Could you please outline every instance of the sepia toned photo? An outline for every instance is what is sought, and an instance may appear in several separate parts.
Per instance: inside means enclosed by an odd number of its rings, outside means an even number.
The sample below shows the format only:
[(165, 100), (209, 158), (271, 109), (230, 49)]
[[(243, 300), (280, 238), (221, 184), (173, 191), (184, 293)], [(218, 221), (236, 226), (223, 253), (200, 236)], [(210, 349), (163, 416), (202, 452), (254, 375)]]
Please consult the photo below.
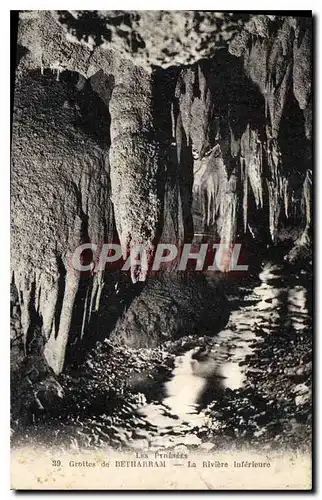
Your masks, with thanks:
[(85, 11), (11, 10), (12, 95), (11, 138), (11, 277), (10, 290), (11, 488), (17, 490), (312, 490), (312, 351), (313, 167), (312, 126), (313, 80), (313, 22), (311, 12), (186, 11), (182, 10)]

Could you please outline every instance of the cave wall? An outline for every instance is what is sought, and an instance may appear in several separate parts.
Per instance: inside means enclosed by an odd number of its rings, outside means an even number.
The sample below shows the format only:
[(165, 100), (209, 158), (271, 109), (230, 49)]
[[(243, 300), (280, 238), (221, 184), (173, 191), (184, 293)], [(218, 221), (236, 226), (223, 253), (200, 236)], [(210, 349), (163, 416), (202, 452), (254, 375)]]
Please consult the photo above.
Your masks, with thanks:
[[(310, 248), (312, 168), (311, 162), (312, 108), (311, 84), (312, 20), (304, 17), (216, 15), (212, 13), (151, 11), (145, 13), (95, 12), (26, 11), (21, 13), (18, 35), (19, 61), (16, 74), (12, 150), (12, 279), (18, 291), (26, 353), (33, 337), (32, 325), (41, 319), (47, 361), (57, 374), (62, 370), (73, 323), (79, 325), (75, 340), (83, 339), (92, 311), (100, 310), (100, 297), (110, 275), (94, 271), (85, 278), (76, 274), (70, 266), (71, 254), (80, 243), (91, 242), (98, 244), (120, 240), (124, 258), (135, 244), (144, 245), (150, 258), (158, 241), (178, 243), (210, 240), (230, 244), (247, 236), (260, 243), (277, 244), (290, 233), (293, 245), (288, 260), (296, 261), (303, 248)], [(131, 268), (132, 282), (145, 281), (147, 272), (138, 265)], [(175, 37), (176, 43), (170, 52), (169, 41)], [(153, 22), (158, 23), (154, 34), (151, 30)], [(227, 262), (222, 262), (222, 270), (227, 270)], [(74, 323), (75, 309), (80, 319)]]
[(244, 234), (260, 237), (264, 241), (277, 244), (285, 227), (300, 225), (304, 230), (310, 223), (310, 214), (303, 212), (302, 206), (311, 173), (311, 83), (305, 84), (306, 80), (311, 82), (311, 20), (287, 18), (272, 21), (266, 16), (259, 16), (245, 24), (240, 34), (233, 38), (228, 49), (232, 57), (224, 51), (218, 51), (212, 59), (197, 63), (190, 69), (181, 71), (182, 82), (179, 100), (180, 112), (186, 136), (191, 143), (195, 154), (194, 167), (194, 232), (216, 238), (223, 242), (231, 243)]
[[(58, 353), (66, 348), (79, 277), (72, 269), (71, 259), (76, 246), (87, 241), (102, 243), (111, 236), (113, 227), (112, 205), (109, 199), (110, 191), (109, 166), (108, 160), (109, 112), (101, 106), (100, 99), (90, 86), (85, 84), (79, 74), (65, 71), (59, 78), (51, 70), (37, 71), (28, 68), (29, 55), (22, 57), (17, 71), (13, 125), (11, 189), (12, 187), (12, 257), (12, 278), (19, 293), (22, 316), (22, 323), (26, 337), (30, 324), (40, 315), (43, 322), (43, 332), (47, 340), (46, 354), (52, 366), (56, 366)], [(99, 123), (99, 129), (93, 128), (93, 122)], [(30, 339), (25, 338), (26, 349)]]

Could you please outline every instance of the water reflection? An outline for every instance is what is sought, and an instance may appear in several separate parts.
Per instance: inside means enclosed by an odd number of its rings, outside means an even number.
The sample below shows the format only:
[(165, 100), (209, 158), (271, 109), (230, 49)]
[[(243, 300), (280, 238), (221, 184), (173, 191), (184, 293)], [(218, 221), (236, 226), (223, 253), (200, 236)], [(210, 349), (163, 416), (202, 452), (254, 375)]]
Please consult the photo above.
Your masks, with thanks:
[(170, 410), (183, 419), (188, 415), (192, 415), (198, 413), (198, 407), (197, 402), (199, 397), (205, 388), (207, 378), (205, 373), (196, 373), (195, 367), (197, 363), (192, 357), (196, 350), (197, 349), (192, 349), (183, 355), (177, 358), (175, 368), (173, 372), (173, 377), (170, 381), (166, 383), (166, 390), (167, 396), (163, 402), (168, 406)]
[(200, 412), (198, 400), (205, 389), (207, 382), (206, 372), (197, 373), (195, 369), (198, 364), (193, 358), (194, 354), (199, 350), (195, 348), (176, 358), (175, 366), (172, 377), (165, 385), (166, 396), (163, 400), (163, 405), (149, 404), (139, 410), (140, 415), (145, 417), (147, 421), (160, 429), (161, 433), (164, 428), (173, 429), (181, 426), (183, 422), (189, 422), (198, 425), (203, 425), (205, 416)]
[[(176, 422), (171, 422), (171, 416), (166, 417), (162, 414), (163, 423), (170, 431), (171, 427), (179, 426), (183, 422), (192, 422), (204, 418), (201, 410), (203, 406), (220, 395), (220, 391), (227, 389), (239, 389), (243, 387), (246, 381), (247, 359), (268, 335), (285, 334), (291, 335), (307, 329), (310, 325), (309, 300), (307, 289), (307, 284), (299, 282), (304, 276), (294, 276), (284, 270), (282, 266), (266, 263), (263, 268), (256, 283), (242, 284), (246, 293), (242, 298), (238, 292), (228, 297), (234, 306), (227, 328), (219, 333), (213, 340), (210, 346), (204, 347), (202, 338), (200, 341), (200, 347), (190, 350), (177, 358), (172, 379), (165, 384), (166, 397), (162, 402), (176, 418)], [(157, 405), (148, 405), (140, 411), (154, 425), (160, 425), (160, 410)]]

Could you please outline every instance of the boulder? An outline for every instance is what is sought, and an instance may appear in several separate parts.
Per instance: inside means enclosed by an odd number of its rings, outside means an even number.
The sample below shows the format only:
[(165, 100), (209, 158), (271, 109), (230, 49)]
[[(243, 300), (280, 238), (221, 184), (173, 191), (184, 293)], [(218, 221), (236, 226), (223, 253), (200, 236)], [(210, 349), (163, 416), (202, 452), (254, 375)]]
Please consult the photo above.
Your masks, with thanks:
[(228, 301), (224, 294), (219, 282), (210, 282), (203, 276), (184, 276), (177, 275), (169, 276), (149, 277), (141, 293), (132, 302), (128, 309), (119, 320), (111, 334), (111, 340), (118, 344), (124, 344), (134, 348), (148, 347), (153, 348), (164, 342), (177, 339), (184, 336), (196, 334), (200, 336), (207, 335), (214, 335), (224, 328), (228, 321), (229, 315)]

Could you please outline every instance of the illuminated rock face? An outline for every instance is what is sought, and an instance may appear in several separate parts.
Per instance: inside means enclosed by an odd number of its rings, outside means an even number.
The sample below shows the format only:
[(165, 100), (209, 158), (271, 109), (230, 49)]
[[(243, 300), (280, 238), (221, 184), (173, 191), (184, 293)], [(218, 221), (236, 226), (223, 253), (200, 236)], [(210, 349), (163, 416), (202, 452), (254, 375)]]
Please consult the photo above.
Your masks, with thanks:
[[(181, 244), (202, 237), (228, 244), (248, 238), (265, 245), (278, 243), (285, 232), (291, 235), (294, 246), (288, 260), (295, 261), (310, 248), (312, 167), (311, 162), (311, 55), (312, 19), (260, 15), (256, 16), (190, 12), (108, 12), (57, 12), (37, 11), (21, 13), (18, 37), (20, 63), (17, 68), (13, 124), (12, 159), (12, 276), (18, 291), (27, 352), (32, 336), (29, 330), (35, 316), (42, 317), (46, 359), (58, 374), (63, 368), (66, 347), (74, 324), (80, 325), (75, 337), (86, 337), (93, 313), (99, 313), (102, 290), (110, 280), (108, 273), (97, 273), (85, 279), (70, 270), (71, 256), (77, 245), (89, 241), (99, 245), (107, 241), (120, 240), (124, 257), (135, 244), (143, 245), (151, 257), (158, 241)], [(130, 273), (133, 282), (146, 280), (146, 273), (139, 267)], [(74, 321), (75, 309), (80, 319)]]

